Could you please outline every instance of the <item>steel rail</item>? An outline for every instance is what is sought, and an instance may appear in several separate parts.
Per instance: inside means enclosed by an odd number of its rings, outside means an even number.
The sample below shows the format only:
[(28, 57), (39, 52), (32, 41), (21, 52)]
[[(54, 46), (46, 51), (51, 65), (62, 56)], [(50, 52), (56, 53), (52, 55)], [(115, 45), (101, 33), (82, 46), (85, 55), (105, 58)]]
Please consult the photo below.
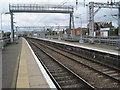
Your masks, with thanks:
[[(60, 86), (54, 78), (53, 76), (49, 71), (41, 59), (38, 53), (34, 52), (41, 63), (50, 77), (54, 83), (58, 90), (62, 90)], [(29, 44), (31, 44), (35, 46), (39, 49), (41, 49), (31, 41), (29, 42), (28, 40)]]
[[(94, 90), (98, 90), (96, 88), (82, 78), (68, 68), (61, 63), (48, 53), (39, 47), (37, 43), (36, 45), (34, 41), (34, 44), (32, 41), (32, 45), (33, 44), (43, 52), (48, 56), (59, 64), (67, 70), (81, 81), (85, 84), (91, 89)], [(47, 69), (46, 70), (50, 73)], [(44, 66), (45, 66), (45, 65), (44, 64)], [(59, 85), (59, 84), (58, 83), (58, 85)]]
[[(79, 63), (93, 70), (97, 71), (97, 72), (106, 76), (110, 78), (119, 83), (120, 83), (120, 80), (116, 79), (117, 78), (111, 77), (111, 76), (100, 71), (94, 68), (83, 63), (78, 60), (72, 58), (66, 55), (55, 50), (44, 44), (43, 46), (45, 46), (50, 49), (66, 57)], [(39, 42), (39, 44), (40, 44), (40, 43)], [(41, 45), (42, 45), (42, 44), (41, 43)], [(88, 58), (87, 57), (87, 59), (88, 59)]]

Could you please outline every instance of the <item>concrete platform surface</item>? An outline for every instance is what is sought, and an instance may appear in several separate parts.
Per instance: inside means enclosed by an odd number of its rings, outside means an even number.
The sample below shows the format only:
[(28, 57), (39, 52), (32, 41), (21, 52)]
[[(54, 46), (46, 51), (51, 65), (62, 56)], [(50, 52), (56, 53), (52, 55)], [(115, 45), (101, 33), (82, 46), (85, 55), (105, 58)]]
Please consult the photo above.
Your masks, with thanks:
[(0, 90), (2, 89), (2, 49), (0, 49)]
[(41, 64), (32, 50), (30, 46), (27, 41), (23, 38), (22, 39), (22, 45), (20, 58), (19, 69), (17, 81), (17, 87), (15, 88), (56, 88), (53, 83), (49, 77)]
[(4, 48), (2, 51), (2, 88), (15, 88), (16, 84), (17, 70), (17, 66), (19, 61), (19, 57), (18, 59), (20, 53), (21, 45), (21, 39), (17, 41), (20, 42), (18, 44), (14, 43), (10, 43), (6, 46)]

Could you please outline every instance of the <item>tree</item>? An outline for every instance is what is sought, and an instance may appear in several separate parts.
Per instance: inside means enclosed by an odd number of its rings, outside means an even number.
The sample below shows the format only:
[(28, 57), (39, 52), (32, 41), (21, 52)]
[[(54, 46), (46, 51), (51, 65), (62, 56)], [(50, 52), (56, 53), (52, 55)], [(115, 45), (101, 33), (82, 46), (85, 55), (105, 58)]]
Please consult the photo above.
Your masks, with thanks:
[(118, 29), (120, 28), (115, 28), (113, 26), (109, 32), (110, 36), (118, 36)]
[(8, 38), (10, 38), (11, 32), (5, 32), (3, 36), (3, 37)]

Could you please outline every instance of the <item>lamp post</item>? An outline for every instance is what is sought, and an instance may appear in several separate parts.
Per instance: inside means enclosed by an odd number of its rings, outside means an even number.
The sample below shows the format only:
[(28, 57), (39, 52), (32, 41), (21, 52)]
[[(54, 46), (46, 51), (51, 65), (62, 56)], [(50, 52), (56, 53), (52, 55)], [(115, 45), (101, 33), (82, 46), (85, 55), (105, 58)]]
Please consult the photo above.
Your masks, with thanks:
[(1, 30), (1, 35), (0, 39), (2, 39), (2, 48), (4, 48), (3, 41), (4, 43), (3, 36), (3, 32), (2, 28), (3, 30), (2, 26), (3, 20), (2, 14), (3, 15), (8, 13), (1, 13), (1, 28), (0, 32)]
[[(13, 40), (14, 38), (14, 34), (13, 21), (13, 13), (9, 12), (7, 12), (3, 14), (10, 14), (11, 16), (11, 42), (15, 41)], [(2, 25), (2, 24), (1, 23), (1, 25)]]
[(16, 39), (18, 39), (18, 27), (20, 26), (16, 25), (15, 27), (16, 31)]
[(59, 29), (60, 25), (59, 24), (55, 24), (58, 25), (58, 29), (59, 35), (58, 40), (61, 40), (60, 35), (60, 30)]
[(1, 38), (0, 36), (1, 40), (3, 36), (2, 29), (2, 17), (3, 13), (1, 13), (1, 31), (0, 29), (1, 33)]
[(82, 18), (80, 13), (80, 17), (76, 17), (76, 18), (80, 18), (81, 26), (80, 30), (81, 28), (81, 30), (79, 43), (83, 43), (83, 36), (82, 32), (83, 34), (82, 29)]
[(83, 38), (83, 34), (81, 33), (83, 33), (82, 28), (82, 17), (80, 17), (81, 21), (81, 31), (79, 43), (83, 43), (83, 39), (81, 38)]
[(0, 32), (1, 30), (1, 35), (0, 40), (1, 38), (0, 43), (0, 48), (4, 48), (3, 42), (2, 38), (3, 40), (3, 36), (2, 27), (2, 14), (4, 13), (1, 13), (1, 28)]
[(2, 29), (2, 14), (4, 13), (1, 13), (1, 31)]
[(60, 31), (59, 28), (60, 30), (59, 26), (60, 27), (58, 23), (58, 28), (59, 34), (59, 40), (61, 40), (60, 33)]

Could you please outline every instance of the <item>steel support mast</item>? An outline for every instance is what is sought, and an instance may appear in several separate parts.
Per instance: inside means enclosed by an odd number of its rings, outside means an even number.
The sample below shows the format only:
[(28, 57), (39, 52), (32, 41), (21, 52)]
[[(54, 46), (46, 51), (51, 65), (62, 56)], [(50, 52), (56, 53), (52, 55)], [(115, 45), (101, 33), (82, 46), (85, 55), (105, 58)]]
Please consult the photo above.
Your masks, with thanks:
[(90, 41), (92, 43), (94, 43), (94, 2), (90, 2), (89, 5), (89, 35), (93, 37), (92, 38)]
[[(100, 3), (90, 2), (89, 5), (89, 36), (93, 37), (91, 39), (91, 43), (94, 43), (94, 17), (97, 12), (102, 8), (107, 8), (118, 9), (119, 12), (118, 17), (118, 27), (119, 25), (118, 36), (119, 37), (118, 40), (119, 38), (118, 43), (118, 49), (120, 49), (120, 1), (118, 2), (104, 3)], [(94, 8), (95, 8), (98, 7), (98, 8), (94, 13)]]
[(9, 6), (9, 10), (11, 14), (11, 42), (15, 41), (14, 40), (14, 35), (13, 20), (13, 13), (22, 13), (20, 12), (24, 13), (22, 12), (29, 13), (59, 13), (70, 14), (70, 28), (69, 26), (70, 30), (72, 28), (72, 24), (73, 24), (73, 28), (74, 28), (73, 13), (74, 11), (73, 6), (69, 6), (65, 5), (64, 6), (52, 5), (47, 5), (49, 6), (38, 4), (10, 4)]
[(11, 42), (15, 41), (14, 40), (14, 32), (13, 19), (13, 13), (10, 13), (11, 17)]
[(119, 4), (119, 8), (118, 21), (119, 28), (118, 33), (118, 38), (119, 36), (118, 40), (119, 38), (118, 43), (118, 49), (120, 49), (120, 1)]

